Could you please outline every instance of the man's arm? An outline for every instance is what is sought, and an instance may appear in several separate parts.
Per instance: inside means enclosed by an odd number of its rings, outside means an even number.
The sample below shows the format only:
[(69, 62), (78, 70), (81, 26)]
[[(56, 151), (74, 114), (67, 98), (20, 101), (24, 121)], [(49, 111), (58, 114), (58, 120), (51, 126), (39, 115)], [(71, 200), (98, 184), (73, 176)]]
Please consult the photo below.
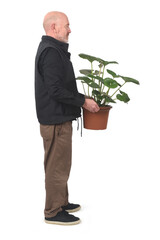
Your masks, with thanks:
[(43, 76), (46, 88), (50, 97), (55, 100), (66, 104), (74, 105), (80, 107), (84, 104), (85, 100), (85, 98), (83, 94), (79, 93), (74, 93), (70, 91), (63, 87), (63, 68), (62, 61), (61, 57), (56, 49), (51, 48), (47, 48), (43, 54), (42, 59), (39, 66), (40, 71)]
[(39, 69), (44, 78), (45, 83), (46, 87), (51, 98), (57, 101), (67, 104), (76, 105), (74, 106), (82, 107), (82, 106), (91, 112), (95, 112), (99, 111), (99, 107), (95, 101), (91, 99), (87, 99), (83, 94), (79, 93), (74, 93), (64, 88), (63, 85), (62, 80), (63, 76), (62, 71), (63, 73), (63, 67), (61, 61), (62, 61), (60, 56), (57, 50), (52, 48), (46, 49), (43, 55), (43, 57), (40, 64)]

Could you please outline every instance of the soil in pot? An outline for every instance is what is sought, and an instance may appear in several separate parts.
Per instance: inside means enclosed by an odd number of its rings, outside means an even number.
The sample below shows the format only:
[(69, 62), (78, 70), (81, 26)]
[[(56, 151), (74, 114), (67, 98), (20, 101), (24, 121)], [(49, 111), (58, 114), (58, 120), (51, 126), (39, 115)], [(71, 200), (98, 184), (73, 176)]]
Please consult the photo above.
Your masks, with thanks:
[(88, 129), (97, 130), (103, 130), (107, 128), (108, 119), (109, 115), (109, 112), (112, 107), (108, 105), (109, 106), (101, 107), (100, 106), (100, 110), (96, 113), (92, 113), (87, 110), (84, 107), (83, 110), (83, 120), (84, 128)]

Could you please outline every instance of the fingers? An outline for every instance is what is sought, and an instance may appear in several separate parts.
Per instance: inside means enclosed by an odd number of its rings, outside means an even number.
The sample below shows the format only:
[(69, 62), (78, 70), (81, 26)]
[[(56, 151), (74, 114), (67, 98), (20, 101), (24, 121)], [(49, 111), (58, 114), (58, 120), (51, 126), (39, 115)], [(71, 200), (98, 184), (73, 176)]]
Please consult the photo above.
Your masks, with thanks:
[(94, 113), (99, 111), (100, 110), (99, 106), (95, 103), (91, 109), (91, 113), (92, 111)]
[(83, 107), (89, 111), (93, 113), (98, 112), (100, 109), (97, 103), (92, 99), (86, 99), (84, 104)]

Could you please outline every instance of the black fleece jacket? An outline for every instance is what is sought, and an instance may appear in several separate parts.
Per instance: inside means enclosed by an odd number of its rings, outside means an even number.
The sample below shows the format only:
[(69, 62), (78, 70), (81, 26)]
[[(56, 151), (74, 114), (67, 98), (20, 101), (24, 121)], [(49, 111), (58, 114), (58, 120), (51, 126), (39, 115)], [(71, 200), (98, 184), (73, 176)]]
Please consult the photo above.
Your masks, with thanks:
[(85, 99), (84, 95), (78, 92), (76, 82), (75, 76), (72, 64), (70, 60), (70, 54), (68, 51), (68, 44), (57, 40), (49, 36), (43, 36), (38, 48), (36, 57), (35, 66), (35, 90), (36, 108), (38, 120), (41, 124), (59, 124), (67, 121), (71, 121), (81, 116), (81, 108), (84, 103)]

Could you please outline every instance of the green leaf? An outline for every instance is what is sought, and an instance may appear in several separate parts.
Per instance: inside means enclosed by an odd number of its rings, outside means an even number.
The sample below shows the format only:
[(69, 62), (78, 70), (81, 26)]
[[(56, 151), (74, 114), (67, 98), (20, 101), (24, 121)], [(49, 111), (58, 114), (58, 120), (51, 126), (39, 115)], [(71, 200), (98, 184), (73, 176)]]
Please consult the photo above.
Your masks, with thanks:
[(119, 84), (114, 80), (110, 78), (105, 78), (103, 84), (108, 87), (110, 88), (114, 88), (118, 87)]
[(77, 77), (76, 80), (82, 80), (86, 83), (89, 83), (93, 81), (89, 78), (84, 76), (80, 77)]
[(79, 54), (80, 57), (84, 59), (86, 59), (92, 63), (94, 61), (99, 61), (97, 62), (104, 61), (102, 59), (89, 55), (81, 53), (82, 54)]
[(129, 77), (119, 76), (126, 82), (130, 82), (134, 83), (138, 85), (140, 84), (139, 81), (138, 81), (135, 79)]
[(99, 73), (103, 73), (98, 71), (100, 70), (96, 70), (93, 72), (92, 70), (88, 69), (82, 69), (78, 71), (80, 72), (80, 73), (87, 76), (87, 75), (91, 74), (95, 75), (99, 75)]
[(98, 96), (101, 94), (99, 91), (95, 90), (94, 91), (93, 89), (92, 94)]
[(94, 70), (96, 71), (92, 74), (97, 75), (104, 73), (97, 70)]
[(110, 96), (106, 95), (102, 95), (103, 98), (105, 98), (105, 102), (107, 102), (110, 103), (108, 102), (116, 103)]
[(104, 65), (105, 60), (104, 62), (104, 60), (100, 58), (96, 58), (96, 62), (97, 60), (100, 64)]
[(107, 68), (107, 72), (111, 75), (112, 75), (113, 78), (119, 77), (119, 75), (118, 75), (114, 72), (108, 69)]
[(104, 61), (103, 64), (105, 66), (109, 64), (118, 64), (118, 62), (114, 61)]
[(81, 74), (87, 75), (92, 73), (93, 72), (89, 69), (81, 69), (83, 70), (79, 70)]
[(87, 84), (89, 85), (89, 86), (93, 88), (99, 88), (99, 85), (97, 83), (93, 82)]
[(86, 59), (92, 63), (94, 61), (98, 61), (99, 62), (101, 67), (104, 65), (105, 66), (109, 64), (119, 64), (115, 61), (106, 61), (100, 58), (89, 55), (82, 53), (78, 55), (80, 56), (80, 57), (84, 59)]
[(130, 99), (126, 93), (122, 91), (119, 92), (122, 94), (118, 94), (116, 95), (117, 99), (126, 103), (127, 103), (131, 100)]
[(99, 106), (101, 105), (101, 100), (98, 100), (96, 101)]
[[(105, 61), (106, 60), (100, 59), (100, 58), (97, 58), (97, 61), (99, 61), (100, 64), (102, 64), (102, 66), (105, 66), (109, 64), (118, 64), (118, 62), (115, 61)], [(101, 66), (101, 65), (100, 66)]]
[(92, 74), (88, 74), (89, 77), (96, 79), (102, 82), (103, 84), (103, 78), (99, 76), (96, 76)]
[[(82, 80), (84, 80), (80, 82), (88, 84), (89, 87), (95, 88), (99, 88), (99, 85), (94, 82), (90, 79), (88, 79), (84, 77), (82, 77)], [(80, 81), (80, 76), (79, 79)]]

